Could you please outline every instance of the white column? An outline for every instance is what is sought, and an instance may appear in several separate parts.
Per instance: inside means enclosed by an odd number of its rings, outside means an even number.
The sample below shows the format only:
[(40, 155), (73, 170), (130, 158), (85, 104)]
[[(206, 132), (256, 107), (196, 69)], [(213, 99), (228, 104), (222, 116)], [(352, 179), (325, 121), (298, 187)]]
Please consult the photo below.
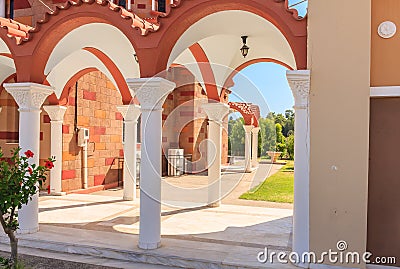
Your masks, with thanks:
[(253, 127), (253, 125), (244, 125), (245, 135), (244, 145), (245, 147), (245, 172), (251, 172), (251, 135)]
[[(4, 88), (12, 95), (19, 107), (19, 145), (21, 148), (21, 154), (24, 154), (25, 151), (30, 150), (34, 153), (34, 157), (30, 161), (31, 164), (39, 165), (40, 143), (40, 119), (41, 107), (46, 98), (53, 93), (53, 89), (51, 87), (39, 84), (31, 83), (11, 83), (9, 84), (4, 84)], [(38, 218), (38, 193), (37, 193), (28, 204), (23, 206), (18, 212), (19, 224), (19, 233), (33, 233), (39, 231)]]
[(141, 117), (142, 137), (141, 151), (140, 182), (140, 214), (139, 237), (138, 247), (144, 249), (155, 249), (160, 246), (161, 234), (161, 165), (162, 119), (162, 106), (169, 93), (175, 88), (175, 83), (169, 81), (162, 78), (143, 78), (139, 79), (127, 79), (127, 83), (133, 95), (137, 97), (141, 105), (142, 119)]
[(117, 108), (124, 118), (124, 159), (123, 182), (123, 200), (136, 200), (136, 192), (137, 170), (137, 127), (138, 119), (141, 113), (140, 106), (133, 104), (129, 105), (125, 105), (119, 106)]
[(62, 152), (63, 148), (62, 129), (63, 120), (67, 107), (55, 105), (49, 106), (43, 106), (44, 109), (48, 114), (50, 118), (51, 130), (51, 156), (55, 157), (54, 168), (50, 172), (50, 191), (52, 195), (66, 195), (62, 191), (62, 182), (61, 184), (62, 176)]
[(258, 166), (258, 136), (260, 129), (260, 127), (254, 127), (252, 130), (252, 147), (251, 160), (253, 168)]
[[(309, 176), (309, 155), (310, 151), (309, 147), (310, 143), (309, 116), (309, 109), (310, 70), (296, 70), (294, 71), (287, 71), (287, 78), (295, 100), (295, 147), (294, 152), (295, 156), (294, 187), (294, 204), (293, 227), (293, 245), (292, 250), (300, 255), (309, 251)], [(298, 266), (307, 267), (307, 264), (299, 264)]]
[(5, 17), (6, 14), (5, 9), (5, 0), (0, 0), (0, 17), (6, 18)]
[(208, 177), (208, 205), (211, 207), (216, 207), (220, 206), (221, 202), (221, 157), (222, 137), (223, 119), (229, 112), (230, 107), (226, 104), (220, 103), (208, 103), (202, 105), (203, 110), (204, 110), (208, 117), (208, 134), (207, 155)]

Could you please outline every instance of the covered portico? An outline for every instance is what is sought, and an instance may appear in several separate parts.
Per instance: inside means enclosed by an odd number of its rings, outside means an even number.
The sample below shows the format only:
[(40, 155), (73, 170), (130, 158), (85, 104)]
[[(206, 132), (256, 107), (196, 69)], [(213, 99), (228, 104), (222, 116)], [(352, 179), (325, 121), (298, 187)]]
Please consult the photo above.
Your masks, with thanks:
[[(140, 229), (138, 246), (143, 249), (155, 249), (161, 247), (161, 177), (162, 109), (164, 101), (177, 86), (173, 81), (168, 80), (168, 69), (175, 64), (185, 66), (196, 78), (206, 92), (208, 101), (200, 106), (204, 118), (208, 119), (207, 162), (208, 177), (207, 196), (207, 207), (218, 207), (224, 195), (221, 191), (221, 154), (224, 141), (223, 126), (229, 109), (227, 92), (232, 85), (231, 74), (237, 72), (247, 64), (262, 61), (273, 61), (289, 67), (288, 78), (296, 100), (296, 159), (295, 190), (296, 195), (294, 223), (293, 251), (301, 253), (309, 250), (308, 171), (309, 149), (302, 144), (309, 139), (308, 120), (308, 97), (310, 73), (304, 69), (306, 62), (306, 22), (293, 20), (293, 15), (284, 8), (284, 3), (276, 3), (279, 7), (270, 7), (261, 1), (253, 1), (247, 4), (222, 0), (216, 1), (214, 11), (205, 8), (206, 1), (194, 0), (176, 7), (171, 13), (169, 18), (161, 19), (162, 28), (106, 1), (82, 1), (80, 5), (71, 5), (48, 17), (34, 33), (24, 32), (26, 36), (17, 36), (18, 42), (10, 43), (8, 37), (2, 37), (1, 47), (9, 56), (0, 58), (2, 64), (8, 67), (8, 73), (4, 75), (3, 82), (11, 74), (16, 73), (16, 82), (4, 84), (5, 89), (13, 96), (19, 107), (19, 144), (23, 147), (40, 153), (40, 113), (42, 106), (51, 118), (51, 154), (55, 156), (57, 162), (62, 163), (63, 156), (59, 146), (66, 100), (69, 96), (69, 90), (83, 74), (97, 70), (106, 76), (119, 91), (122, 103), (118, 108), (125, 121), (125, 135), (124, 154), (126, 163), (124, 177), (124, 200), (134, 200), (136, 181), (136, 123), (141, 114), (142, 141), (141, 150)], [(246, 126), (246, 170), (250, 171), (257, 164), (258, 123), (254, 120)], [(38, 204), (33, 200), (20, 212), (21, 232), (32, 233), (38, 230)], [(51, 174), (50, 189), (54, 195), (62, 194), (62, 173), (59, 165)], [(245, 59), (239, 49), (242, 45), (240, 36), (249, 35), (250, 55)], [(184, 22), (176, 32), (173, 24), (178, 18)], [(184, 12), (192, 7), (202, 11), (197, 13)], [(34, 55), (36, 50), (42, 51), (44, 55)], [(260, 6), (265, 7), (265, 11), (258, 11)], [(255, 26), (249, 30), (247, 23)]]

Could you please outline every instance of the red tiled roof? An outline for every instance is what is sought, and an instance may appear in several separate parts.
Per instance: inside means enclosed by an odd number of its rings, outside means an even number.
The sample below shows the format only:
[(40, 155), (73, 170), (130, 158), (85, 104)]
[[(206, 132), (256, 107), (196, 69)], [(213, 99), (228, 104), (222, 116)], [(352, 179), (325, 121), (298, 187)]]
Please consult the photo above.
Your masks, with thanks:
[(240, 102), (228, 102), (229, 106), (233, 109), (238, 110), (244, 113), (244, 114), (253, 115), (254, 115), (253, 111), (252, 110), (252, 104)]
[(6, 29), (8, 33), (7, 33), (9, 37), (12, 37), (16, 39), (16, 43), (19, 44), (24, 40), (27, 40), (29, 36), (29, 31), (34, 28), (31, 28), (33, 27), (18, 22), (13, 20), (0, 17), (0, 27)]
[[(103, 6), (108, 5), (109, 9), (115, 12), (119, 12), (122, 18), (125, 19), (132, 18), (132, 27), (140, 30), (142, 35), (146, 35), (149, 31), (151, 32), (158, 31), (159, 25), (151, 23), (141, 18), (137, 15), (107, 0), (75, 0), (73, 1), (66, 1), (64, 5), (56, 6), (54, 12), (45, 14), (45, 18), (41, 21), (38, 22), (38, 24), (43, 24), (48, 22), (51, 16), (55, 16), (59, 14), (61, 10), (66, 10), (73, 6), (80, 6), (83, 4), (97, 4)], [(38, 29), (35, 29), (35, 33)]]
[(132, 28), (136, 28), (139, 29), (142, 35), (146, 35), (149, 32), (153, 32), (159, 30), (159, 24), (153, 23), (141, 18), (134, 13), (130, 12), (123, 8), (106, 0), (77, 0), (75, 1), (66, 1), (64, 5), (60, 6), (56, 6), (54, 12), (45, 14), (45, 18), (42, 20), (37, 22), (38, 27), (33, 28), (33, 27), (26, 25), (13, 20), (0, 17), (0, 27), (8, 29), (8, 36), (16, 38), (16, 43), (20, 44), (24, 41), (28, 41), (30, 36), (29, 33), (30, 32), (34, 33), (40, 31), (40, 25), (47, 23), (52, 16), (59, 15), (60, 11), (68, 9), (73, 6), (79, 6), (83, 4), (96, 4), (104, 6), (107, 5), (111, 11), (119, 12), (122, 19), (132, 19)]
[[(157, 31), (159, 27), (159, 25), (148, 21), (139, 17), (139, 16), (129, 11), (124, 8), (113, 3), (109, 2), (108, 4), (110, 9), (117, 12), (120, 11), (121, 15), (121, 17), (125, 19), (128, 18), (132, 18), (133, 24), (132, 22), (132, 27), (140, 29), (142, 35), (146, 35), (149, 31)], [(102, 5), (102, 1), (96, 1), (96, 3)]]
[(250, 103), (238, 102), (230, 102), (227, 104), (231, 107), (230, 108), (235, 110), (241, 113), (244, 119), (246, 125), (253, 125), (258, 127), (258, 123), (259, 113), (257, 114), (256, 115), (257, 111), (253, 111), (255, 107), (259, 107)]
[(290, 13), (292, 14), (293, 18), (295, 18), (297, 20), (304, 20), (307, 16), (308, 12), (304, 17), (299, 16), (298, 13), (297, 9), (293, 8), (290, 8), (290, 6), (288, 0), (276, 0), (274, 1), (279, 3), (284, 2), (286, 10)]

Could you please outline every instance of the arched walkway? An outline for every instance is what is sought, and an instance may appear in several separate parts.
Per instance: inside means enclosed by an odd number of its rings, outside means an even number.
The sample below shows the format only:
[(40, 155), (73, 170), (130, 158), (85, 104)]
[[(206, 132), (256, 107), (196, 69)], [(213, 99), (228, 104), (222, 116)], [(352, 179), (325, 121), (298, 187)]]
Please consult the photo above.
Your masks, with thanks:
[[(9, 70), (7, 76), (16, 73), (17, 83), (5, 85), (6, 90), (14, 97), (20, 109), (20, 145), (23, 150), (30, 149), (36, 152), (40, 151), (40, 113), (43, 102), (53, 104), (45, 108), (53, 122), (52, 129), (52, 139), (57, 160), (62, 160), (62, 154), (56, 146), (59, 142), (65, 110), (61, 105), (68, 96), (67, 90), (80, 75), (96, 70), (102, 71), (121, 93), (123, 105), (118, 108), (126, 121), (130, 122), (129, 139), (135, 137), (134, 127), (142, 111), (143, 132), (141, 172), (142, 179), (139, 248), (152, 249), (160, 246), (160, 221), (161, 141), (162, 105), (170, 92), (177, 86), (159, 75), (173, 64), (180, 64), (188, 68), (198, 79), (207, 90), (209, 102), (201, 106), (201, 111), (208, 116), (208, 138), (214, 143), (208, 147), (209, 206), (219, 206), (221, 196), (221, 175), (222, 123), (229, 111), (229, 106), (224, 102), (232, 70), (240, 69), (249, 62), (264, 59), (271, 59), (294, 69), (305, 69), (307, 62), (306, 58), (307, 24), (305, 20), (296, 20), (296, 13), (287, 10), (287, 1), (270, 2), (263, 0), (206, 0), (174, 1), (166, 14), (157, 14), (156, 18), (145, 20), (107, 1), (79, 0), (74, 4), (68, 1), (63, 9), (57, 8), (53, 14), (48, 14), (33, 30), (18, 24), (16, 28), (0, 29), (1, 37), (9, 49), (0, 58), (3, 64), (12, 67), (9, 55), (15, 60), (15, 68)], [(37, 197), (20, 211), (22, 232), (37, 232)], [(240, 37), (244, 33), (249, 36), (250, 55), (245, 60), (238, 49), (242, 46)], [(307, 82), (307, 74), (300, 73), (300, 78), (294, 77), (293, 87), (297, 95)], [(135, 155), (135, 141), (129, 141), (124, 150)], [(307, 229), (307, 219), (303, 217), (301, 228), (296, 230), (295, 237)], [(136, 96), (142, 108), (129, 105)], [(7, 31), (17, 42), (10, 42), (10, 37), (5, 37)], [(251, 117), (252, 129), (258, 123)], [(295, 84), (301, 79), (302, 85)], [(38, 158), (32, 162), (38, 164)], [(300, 243), (301, 247), (309, 245)]]

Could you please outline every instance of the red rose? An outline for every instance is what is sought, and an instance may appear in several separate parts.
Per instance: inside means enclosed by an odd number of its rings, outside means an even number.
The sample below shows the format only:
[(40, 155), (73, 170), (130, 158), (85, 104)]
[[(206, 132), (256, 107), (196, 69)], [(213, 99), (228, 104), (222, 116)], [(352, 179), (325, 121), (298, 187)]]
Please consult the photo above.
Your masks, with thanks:
[(52, 169), (54, 166), (53, 162), (51, 161), (46, 161), (45, 163), (45, 167), (48, 169)]
[(30, 150), (29, 150), (24, 153), (27, 158), (33, 158), (34, 157), (34, 153)]
[(30, 175), (32, 175), (33, 171), (31, 167), (28, 167), (28, 171)]

